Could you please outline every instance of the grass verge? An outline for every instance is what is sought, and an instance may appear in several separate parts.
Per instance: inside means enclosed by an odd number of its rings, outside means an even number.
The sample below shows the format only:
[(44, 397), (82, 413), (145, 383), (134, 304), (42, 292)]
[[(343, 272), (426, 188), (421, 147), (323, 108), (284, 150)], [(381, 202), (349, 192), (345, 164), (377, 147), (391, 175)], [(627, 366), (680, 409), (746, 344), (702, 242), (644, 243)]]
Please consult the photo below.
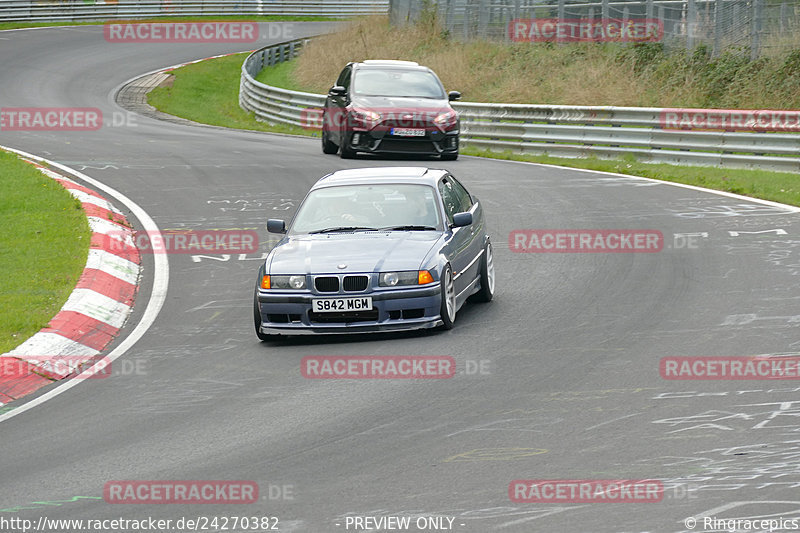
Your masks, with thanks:
[(233, 128), (303, 135), (311, 135), (311, 131), (290, 125), (271, 125), (256, 120), (253, 113), (249, 113), (240, 108), (238, 103), (239, 85), (242, 63), (249, 53), (242, 53), (192, 64), (174, 70), (168, 84), (156, 88), (148, 94), (148, 102), (160, 111), (201, 123)]
[(81, 204), (56, 182), (14, 155), (0, 150), (0, 273), (0, 354), (12, 349), (45, 326), (60, 309), (74, 288), (85, 266), (91, 235)]
[[(800, 206), (800, 174), (756, 170), (641, 163), (632, 158), (611, 160), (593, 158), (577, 159), (514, 154), (510, 152), (495, 152), (464, 147), (462, 154), (493, 158), (533, 162), (619, 173), (693, 185)], [(238, 91), (241, 65), (246, 55), (240, 54), (186, 66), (174, 71), (176, 83), (170, 88), (158, 88), (150, 93), (149, 102), (162, 111), (204, 123), (236, 128), (305, 135), (315, 135), (311, 131), (296, 127), (281, 125), (272, 126), (255, 120), (252, 114), (244, 112), (238, 105)], [(265, 69), (257, 76), (257, 80), (270, 85), (314, 93), (314, 89), (297, 81), (298, 62), (287, 62)]]
[(241, 16), (228, 16), (210, 17), (206, 16), (184, 17), (158, 17), (139, 19), (121, 20), (81, 21), (39, 22), (8, 22), (0, 23), (0, 30), (43, 27), (64, 26), (99, 25), (118, 23), (169, 22), (197, 22), (230, 21), (265, 22), (300, 21), (319, 21), (342, 20), (338, 18), (322, 16), (295, 16), (273, 15), (265, 15), (263, 16), (249, 16), (245, 19)]

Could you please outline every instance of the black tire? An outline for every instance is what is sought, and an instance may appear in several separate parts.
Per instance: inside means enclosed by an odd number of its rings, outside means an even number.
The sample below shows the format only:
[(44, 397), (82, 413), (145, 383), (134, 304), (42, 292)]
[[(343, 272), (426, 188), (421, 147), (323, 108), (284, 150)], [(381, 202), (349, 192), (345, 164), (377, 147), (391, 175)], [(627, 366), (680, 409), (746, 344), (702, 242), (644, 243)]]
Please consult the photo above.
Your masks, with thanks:
[(495, 274), (494, 269), (492, 247), (490, 242), (487, 242), (484, 250), (483, 259), (481, 263), (480, 278), (480, 283), (481, 287), (479, 291), (473, 295), (474, 300), (480, 302), (490, 302), (493, 298), (495, 287)]
[(442, 275), (441, 282), (441, 305), (440, 312), (442, 323), (442, 329), (449, 330), (453, 328), (456, 314), (456, 304), (455, 291), (452, 272), (450, 265), (447, 265)]
[[(323, 128), (321, 136), (322, 150), (324, 154), (336, 154), (339, 148), (336, 144), (329, 140), (328, 135), (327, 127), (323, 125)], [(323, 122), (324, 125), (324, 119)]]
[(457, 160), (459, 154), (460, 153), (456, 152), (454, 153), (445, 153), (441, 154), (440, 159), (443, 161), (450, 161)]
[(261, 317), (260, 308), (258, 304), (258, 294), (257, 289), (254, 296), (254, 317), (255, 329), (257, 337), (262, 341), (273, 340), (275, 336), (267, 334), (265, 334), (260, 331), (260, 327), (262, 322)]
[(347, 142), (346, 137), (342, 136), (342, 143), (340, 147), (340, 159), (352, 159), (356, 157), (356, 152), (351, 149), (347, 147)]

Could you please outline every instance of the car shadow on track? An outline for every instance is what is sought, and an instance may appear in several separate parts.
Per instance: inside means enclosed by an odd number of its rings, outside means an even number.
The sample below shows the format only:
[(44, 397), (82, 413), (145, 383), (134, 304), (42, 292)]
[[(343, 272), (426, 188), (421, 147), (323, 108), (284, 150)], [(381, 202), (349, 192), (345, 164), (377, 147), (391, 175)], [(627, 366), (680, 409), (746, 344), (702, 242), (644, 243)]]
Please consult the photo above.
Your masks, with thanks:
[(473, 327), (484, 322), (482, 317), (486, 310), (484, 303), (468, 301), (458, 312), (455, 327), (451, 330), (444, 330), (440, 327), (396, 332), (346, 333), (336, 334), (314, 334), (284, 335), (259, 343), (266, 348), (328, 345), (332, 345), (367, 342), (432, 338), (439, 336), (456, 335), (462, 330), (466, 333), (475, 334)]
[(331, 345), (394, 340), (424, 338), (447, 333), (437, 328), (429, 329), (395, 332), (348, 333), (334, 334), (292, 335), (280, 336), (274, 340), (262, 341), (261, 345), (265, 347), (315, 346), (322, 345)]
[(443, 164), (450, 164), (456, 162), (451, 160), (445, 161), (441, 160), (439, 156), (432, 155), (410, 154), (383, 154), (359, 153), (351, 159), (345, 159), (341, 161), (406, 161), (429, 162), (439, 162)]

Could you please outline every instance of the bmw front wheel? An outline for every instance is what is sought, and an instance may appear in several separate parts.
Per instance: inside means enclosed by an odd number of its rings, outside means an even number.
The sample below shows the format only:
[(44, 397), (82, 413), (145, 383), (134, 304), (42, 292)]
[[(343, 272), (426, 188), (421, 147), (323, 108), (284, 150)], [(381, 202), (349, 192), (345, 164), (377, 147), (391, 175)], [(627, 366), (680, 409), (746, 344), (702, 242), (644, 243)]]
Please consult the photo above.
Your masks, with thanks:
[(450, 265), (447, 265), (442, 275), (441, 282), (441, 309), (440, 313), (443, 324), (443, 328), (448, 330), (453, 328), (456, 314), (456, 297), (452, 271)]

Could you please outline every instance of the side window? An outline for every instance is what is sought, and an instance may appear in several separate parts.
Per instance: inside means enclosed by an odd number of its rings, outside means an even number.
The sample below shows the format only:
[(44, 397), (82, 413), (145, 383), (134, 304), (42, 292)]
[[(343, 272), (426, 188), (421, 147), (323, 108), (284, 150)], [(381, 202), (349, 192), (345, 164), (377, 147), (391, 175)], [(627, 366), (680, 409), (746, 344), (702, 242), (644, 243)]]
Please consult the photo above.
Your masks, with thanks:
[(336, 85), (345, 87), (345, 89), (349, 89), (351, 76), (351, 71), (350, 67), (346, 67), (340, 74), (337, 80)]
[(457, 212), (465, 212), (470, 210), (473, 204), (472, 198), (466, 189), (452, 176), (448, 176), (448, 181), (452, 182), (452, 187), (458, 201), (459, 208)]
[(459, 198), (449, 177), (444, 177), (439, 183), (439, 189), (443, 202), (447, 219), (449, 223), (453, 223), (453, 215), (461, 211)]

